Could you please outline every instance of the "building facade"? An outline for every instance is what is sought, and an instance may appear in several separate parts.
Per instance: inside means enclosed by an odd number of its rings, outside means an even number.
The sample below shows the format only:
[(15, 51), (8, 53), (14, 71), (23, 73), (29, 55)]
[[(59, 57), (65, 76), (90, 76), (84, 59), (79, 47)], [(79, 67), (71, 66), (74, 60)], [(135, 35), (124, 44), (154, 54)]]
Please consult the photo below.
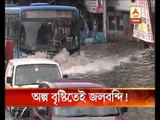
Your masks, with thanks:
[(124, 41), (133, 40), (133, 36), (132, 38), (133, 32), (133, 26), (130, 22), (130, 6), (132, 6), (135, 4), (133, 3), (129, 0), (128, 1), (126, 0), (117, 0), (115, 1), (111, 1), (107, 2), (107, 19), (106, 17), (107, 21), (107, 40), (110, 41), (119, 40), (119, 41), (123, 40)]
[[(83, 41), (84, 43), (86, 38), (89, 42), (100, 43), (104, 42), (104, 32), (107, 32), (107, 41), (113, 41), (117, 40), (121, 41), (122, 40), (124, 41), (133, 40), (133, 26), (130, 22), (130, 6), (134, 5), (135, 4), (130, 1), (132, 0), (107, 0), (106, 3), (107, 10), (106, 25), (107, 31), (103, 31), (103, 12), (105, 12), (100, 9), (103, 8), (103, 0), (84, 0), (84, 6), (86, 7), (86, 11), (89, 13), (85, 16), (88, 17), (86, 24), (86, 29), (88, 29), (89, 33), (93, 35), (87, 35), (81, 34), (83, 37), (82, 41)], [(101, 11), (97, 11), (98, 8)], [(84, 33), (86, 33), (85, 31)]]

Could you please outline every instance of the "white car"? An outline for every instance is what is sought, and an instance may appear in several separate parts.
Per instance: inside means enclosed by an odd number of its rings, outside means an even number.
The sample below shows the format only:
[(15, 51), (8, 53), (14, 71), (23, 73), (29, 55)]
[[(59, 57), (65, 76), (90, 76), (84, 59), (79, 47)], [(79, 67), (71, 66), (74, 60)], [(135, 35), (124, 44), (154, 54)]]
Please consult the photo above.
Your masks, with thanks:
[[(38, 88), (39, 83), (40, 83), (43, 81), (53, 82), (54, 79), (61, 79), (63, 78), (61, 70), (58, 64), (59, 63), (57, 63), (53, 61), (48, 59), (36, 58), (18, 58), (20, 59), (15, 59), (9, 60), (8, 64), (7, 65), (5, 76), (5, 87), (8, 88)], [(9, 110), (11, 114), (12, 117), (15, 116), (15, 111), (21, 111), (19, 107), (18, 109), (15, 107), (10, 107)]]

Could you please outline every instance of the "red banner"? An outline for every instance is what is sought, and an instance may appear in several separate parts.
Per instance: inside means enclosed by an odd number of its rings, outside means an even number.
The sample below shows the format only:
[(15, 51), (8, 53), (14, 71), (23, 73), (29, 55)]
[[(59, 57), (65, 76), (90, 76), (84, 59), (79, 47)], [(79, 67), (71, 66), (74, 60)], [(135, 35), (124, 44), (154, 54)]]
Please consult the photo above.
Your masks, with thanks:
[(66, 89), (62, 88), (62, 89), (58, 88), (50, 89), (44, 88), (46, 89), (39, 89), (37, 88), (33, 89), (17, 88), (19, 89), (11, 88), (5, 90), (5, 96), (6, 94), (5, 101), (6, 105), (5, 106), (52, 106), (98, 106), (104, 106), (133, 107), (154, 107), (155, 105), (155, 93), (154, 89), (142, 89), (134, 88), (136, 89), (123, 88), (119, 88), (115, 89), (111, 88), (101, 88), (103, 89), (97, 88), (88, 89), (80, 88)]

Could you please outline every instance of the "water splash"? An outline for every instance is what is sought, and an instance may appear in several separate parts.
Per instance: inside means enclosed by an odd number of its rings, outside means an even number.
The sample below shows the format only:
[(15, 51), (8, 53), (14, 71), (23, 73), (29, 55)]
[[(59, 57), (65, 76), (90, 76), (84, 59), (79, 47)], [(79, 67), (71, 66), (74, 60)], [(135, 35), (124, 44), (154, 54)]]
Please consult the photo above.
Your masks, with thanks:
[[(100, 73), (113, 70), (115, 66), (119, 66), (122, 62), (128, 62), (131, 60), (127, 57), (124, 57), (120, 59), (117, 57), (105, 57), (101, 59), (96, 59), (92, 62), (88, 62), (88, 63), (84, 65), (80, 65), (80, 64), (76, 66), (72, 66), (69, 68), (64, 70), (63, 72), (66, 74), (85, 74), (90, 72), (99, 73)], [(68, 62), (67, 64), (69, 64)]]
[(59, 64), (61, 68), (63, 73), (68, 74), (82, 74), (92, 72), (99, 73), (111, 70), (113, 70), (114, 66), (120, 65), (123, 62), (129, 62), (130, 60), (130, 58), (128, 57), (123, 57), (119, 59), (119, 57), (120, 56), (116, 55), (112, 57), (104, 57), (100, 59), (94, 59), (94, 60), (87, 57), (85, 55), (83, 51), (80, 52), (82, 53), (78, 56), (70, 56), (66, 49), (63, 49), (59, 55), (55, 56), (53, 60)]
[[(113, 67), (119, 66), (123, 63), (127, 63), (135, 61), (138, 59), (140, 59), (145, 56), (143, 55), (147, 53), (148, 53), (153, 50), (148, 49), (136, 52), (134, 55), (129, 55), (125, 57), (122, 57), (118, 55), (110, 56), (106, 57), (104, 56), (100, 58), (90, 58), (85, 55), (87, 54), (84, 54), (84, 51), (81, 51), (81, 54), (76, 56), (70, 56), (67, 50), (65, 49), (63, 49), (60, 53), (55, 56), (52, 60), (56, 62), (60, 65), (61, 69), (64, 74), (84, 74), (92, 72), (92, 73), (99, 74), (103, 73), (107, 71), (111, 71), (115, 68)], [(38, 52), (34, 55), (28, 57), (48, 58), (46, 57), (48, 57), (46, 53), (42, 52)]]
[(59, 63), (60, 67), (61, 67), (62, 71), (64, 71), (71, 68), (71, 67), (76, 66), (82, 66), (86, 65), (91, 61), (85, 56), (84, 52), (81, 52), (81, 54), (76, 56), (70, 56), (67, 50), (65, 49), (63, 49), (60, 53), (56, 55), (53, 59), (55, 62)]
[(44, 52), (36, 52), (35, 55), (29, 55), (28, 58), (48, 58), (48, 55)]

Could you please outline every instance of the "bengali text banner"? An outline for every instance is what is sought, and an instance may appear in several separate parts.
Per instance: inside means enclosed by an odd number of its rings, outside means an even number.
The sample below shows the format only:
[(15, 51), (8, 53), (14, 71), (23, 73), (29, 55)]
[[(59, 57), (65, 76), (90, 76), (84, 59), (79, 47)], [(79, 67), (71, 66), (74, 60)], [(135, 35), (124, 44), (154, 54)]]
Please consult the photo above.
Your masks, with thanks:
[(5, 90), (5, 100), (6, 106), (112, 106), (133, 107), (154, 107), (155, 105), (155, 92), (154, 88), (152, 89), (138, 89), (115, 88), (117, 89), (111, 88), (92, 88), (86, 89), (82, 88), (66, 89), (62, 88), (46, 89), (26, 89), (24, 88), (20, 89), (10, 88)]

